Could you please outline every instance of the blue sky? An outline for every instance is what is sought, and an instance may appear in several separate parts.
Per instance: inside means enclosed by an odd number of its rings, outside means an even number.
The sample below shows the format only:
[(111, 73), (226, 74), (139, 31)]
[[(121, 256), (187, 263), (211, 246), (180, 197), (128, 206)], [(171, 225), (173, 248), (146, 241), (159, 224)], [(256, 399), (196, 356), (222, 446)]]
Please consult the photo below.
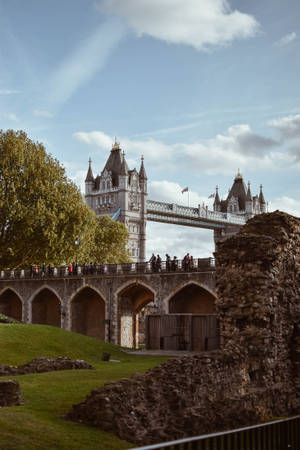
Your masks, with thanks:
[[(44, 142), (48, 151), (65, 165), (69, 177), (82, 187), (88, 159), (92, 157), (94, 173), (101, 172), (115, 134), (124, 149), (130, 167), (138, 166), (143, 153), (149, 184), (149, 198), (187, 204), (187, 194), (180, 193), (188, 185), (190, 205), (212, 202), (207, 197), (219, 186), (221, 196), (225, 197), (239, 167), (246, 182), (250, 180), (253, 194), (258, 193), (261, 182), (270, 210), (279, 209), (300, 216), (300, 85), (300, 4), (298, 0), (66, 0), (0, 0), (0, 116), (2, 129), (24, 129), (32, 139)], [(212, 250), (212, 232), (154, 224), (148, 224), (148, 252), (175, 253), (180, 257), (191, 248), (195, 257), (209, 255)]]

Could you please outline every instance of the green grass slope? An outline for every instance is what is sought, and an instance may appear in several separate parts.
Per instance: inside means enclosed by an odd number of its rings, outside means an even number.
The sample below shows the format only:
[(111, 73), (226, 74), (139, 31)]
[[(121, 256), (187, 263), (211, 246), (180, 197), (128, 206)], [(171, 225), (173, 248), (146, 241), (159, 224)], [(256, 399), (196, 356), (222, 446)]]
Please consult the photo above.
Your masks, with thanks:
[(113, 359), (121, 359), (122, 361), (128, 359), (127, 354), (121, 351), (118, 346), (94, 339), (87, 336), (54, 327), (42, 325), (6, 324), (0, 324), (0, 340), (1, 348), (0, 353), (0, 363), (4, 364), (15, 365), (22, 364), (37, 356), (46, 356), (50, 357), (67, 356), (73, 359), (84, 359), (93, 365), (101, 360), (102, 351), (111, 353)]
[[(130, 376), (136, 372), (143, 372), (165, 360), (165, 358), (136, 356), (125, 353), (117, 346), (99, 341), (89, 337), (48, 326), (36, 325), (8, 324), (0, 324), (0, 363), (14, 365), (22, 364), (37, 356), (47, 356), (52, 357), (67, 356), (73, 359), (83, 359), (93, 365), (97, 370), (85, 370), (63, 371), (9, 377), (19, 381), (24, 394), (24, 406), (0, 408), (0, 449), (10, 450), (15, 449), (29, 450), (34, 449), (84, 450), (95, 449), (122, 449), (131, 448), (130, 444), (100, 430), (64, 420), (63, 415), (71, 408), (72, 404), (82, 401), (91, 390), (100, 386), (106, 382)], [(103, 362), (101, 358), (102, 352), (109, 352), (112, 358), (120, 362)]]

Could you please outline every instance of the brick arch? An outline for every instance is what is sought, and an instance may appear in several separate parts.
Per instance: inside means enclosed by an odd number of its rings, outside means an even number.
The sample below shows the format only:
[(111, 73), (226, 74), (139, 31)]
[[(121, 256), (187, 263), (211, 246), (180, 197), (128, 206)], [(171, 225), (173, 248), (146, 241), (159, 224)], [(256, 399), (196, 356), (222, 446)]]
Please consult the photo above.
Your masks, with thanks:
[(190, 281), (183, 283), (170, 293), (166, 300), (168, 305), (168, 309), (169, 313), (183, 313), (206, 314), (211, 314), (215, 313), (215, 305), (216, 295), (213, 291), (203, 284), (196, 281)]
[(149, 284), (147, 284), (140, 280), (134, 280), (136, 281), (129, 280), (129, 281), (121, 285), (115, 292), (115, 294), (116, 298), (120, 298), (119, 297), (122, 293), (126, 292), (126, 290), (132, 286), (139, 286), (144, 288), (149, 291), (153, 294), (153, 301), (157, 300), (156, 299), (157, 293)]
[(102, 291), (98, 288), (92, 285), (88, 284), (87, 284), (77, 288), (72, 294), (68, 300), (68, 302), (70, 305), (76, 295), (86, 288), (88, 287), (89, 288), (95, 291), (102, 299), (106, 304), (106, 298)]
[(105, 320), (106, 316), (105, 307), (106, 305), (105, 298), (101, 292), (96, 288), (90, 285), (86, 285), (76, 290), (76, 291), (72, 296), (69, 303), (70, 309), (71, 330), (75, 332), (87, 335), (98, 339), (105, 340)]
[(16, 292), (14, 288), (10, 287), (5, 287), (0, 294), (0, 312), (5, 315), (14, 319), (21, 321), (22, 319), (24, 304), (22, 297)]
[(138, 347), (141, 328), (143, 324), (141, 320), (141, 314), (144, 307), (151, 302), (154, 302), (156, 298), (156, 291), (145, 283), (138, 281), (129, 281), (123, 285), (116, 291), (116, 295), (118, 308), (118, 341), (120, 345), (128, 347)]
[(43, 285), (36, 291), (32, 295), (29, 301), (31, 312), (31, 322), (37, 324), (49, 325), (59, 327), (61, 327), (62, 315), (62, 302), (60, 297), (54, 289), (48, 285)]

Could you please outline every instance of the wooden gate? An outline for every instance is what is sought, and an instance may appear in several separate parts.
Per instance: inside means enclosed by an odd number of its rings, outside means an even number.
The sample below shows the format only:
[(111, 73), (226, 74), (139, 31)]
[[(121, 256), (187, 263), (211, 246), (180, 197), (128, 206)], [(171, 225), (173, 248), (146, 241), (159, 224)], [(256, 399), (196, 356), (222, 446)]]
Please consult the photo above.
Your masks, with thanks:
[(146, 349), (176, 350), (199, 351), (212, 350), (219, 347), (219, 333), (216, 315), (176, 314), (168, 314), (164, 315), (150, 315), (146, 316)]
[[(146, 347), (150, 349), (159, 349), (160, 347), (160, 340), (161, 330), (160, 332), (161, 325), (160, 316), (154, 315), (150, 316), (146, 316), (146, 322), (145, 326), (146, 336)], [(151, 317), (151, 320), (149, 320), (149, 317)]]

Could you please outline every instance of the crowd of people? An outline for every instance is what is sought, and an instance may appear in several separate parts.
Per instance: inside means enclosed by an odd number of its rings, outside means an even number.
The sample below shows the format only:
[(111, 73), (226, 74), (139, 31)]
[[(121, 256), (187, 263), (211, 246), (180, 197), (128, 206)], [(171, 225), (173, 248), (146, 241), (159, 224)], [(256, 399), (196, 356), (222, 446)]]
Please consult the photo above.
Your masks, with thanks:
[[(106, 272), (106, 264), (99, 264), (95, 262), (85, 263), (79, 266), (77, 263), (73, 262), (68, 265), (58, 268), (59, 274), (64, 275), (68, 272), (68, 275), (78, 275), (79, 273), (85, 275), (94, 275), (104, 273)], [(33, 277), (37, 276), (39, 277), (50, 276), (54, 275), (54, 267), (50, 264), (48, 265), (44, 264), (40, 267), (34, 263), (30, 268), (30, 276)], [(165, 256), (165, 265), (164, 269), (168, 272), (174, 272), (178, 270), (178, 265), (179, 261), (175, 255), (172, 259), (167, 253)], [(159, 254), (156, 255), (153, 253), (149, 261), (152, 272), (161, 272), (163, 268), (162, 259)], [(181, 261), (181, 268), (185, 271), (191, 271), (195, 268), (193, 255), (192, 257), (188, 252)]]
[[(149, 261), (151, 266), (151, 270), (154, 272), (161, 272), (162, 270), (162, 260), (159, 254), (156, 255), (153, 253)], [(165, 267), (167, 272), (173, 272), (177, 270), (178, 268), (178, 261), (177, 256), (174, 256), (172, 260), (170, 256), (171, 255), (166, 254)], [(190, 271), (194, 269), (194, 258), (188, 252), (184, 257), (182, 261), (182, 269), (185, 271)]]
[[(99, 264), (95, 262), (90, 262), (89, 264), (85, 263), (80, 266), (77, 263), (73, 262), (68, 265), (55, 270), (60, 270), (64, 275), (67, 271), (69, 275), (75, 275), (79, 274), (79, 266), (80, 268), (80, 273), (87, 275), (94, 275), (98, 274), (105, 273), (105, 264)], [(50, 265), (43, 264), (40, 269), (38, 265), (35, 264), (30, 267), (30, 277), (40, 276), (44, 277), (45, 275), (49, 276), (54, 275), (54, 267)]]

